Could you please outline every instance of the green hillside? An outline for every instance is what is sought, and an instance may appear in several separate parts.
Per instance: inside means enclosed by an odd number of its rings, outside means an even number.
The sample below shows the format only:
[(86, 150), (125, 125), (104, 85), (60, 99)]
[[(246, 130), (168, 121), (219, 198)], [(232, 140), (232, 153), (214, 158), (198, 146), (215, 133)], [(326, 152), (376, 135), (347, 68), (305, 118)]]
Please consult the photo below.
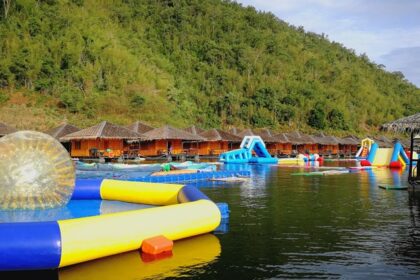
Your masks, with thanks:
[(20, 128), (47, 129), (65, 120), (83, 127), (104, 119), (123, 124), (139, 119), (155, 125), (166, 123), (181, 127), (194, 124), (207, 128), (235, 126), (264, 127), (310, 130), (319, 129), (340, 133), (370, 131), (383, 122), (419, 112), (420, 90), (405, 80), (401, 73), (389, 73), (370, 61), (365, 55), (359, 56), (340, 44), (329, 41), (325, 36), (306, 32), (301, 28), (294, 27), (268, 13), (261, 13), (252, 8), (245, 8), (235, 2), (212, 0), (151, 0), (147, 1), (129, 0), (100, 1), (89, 0), (7, 0), (1, 2), (0, 35), (0, 120)]

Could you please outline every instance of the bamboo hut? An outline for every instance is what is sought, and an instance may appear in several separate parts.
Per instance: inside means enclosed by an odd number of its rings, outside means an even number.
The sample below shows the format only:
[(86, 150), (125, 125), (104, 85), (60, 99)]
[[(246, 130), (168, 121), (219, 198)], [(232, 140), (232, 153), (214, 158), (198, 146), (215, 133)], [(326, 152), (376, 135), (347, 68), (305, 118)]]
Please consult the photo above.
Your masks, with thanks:
[(142, 135), (121, 126), (115, 125), (109, 122), (103, 121), (97, 125), (69, 134), (60, 138), (60, 141), (71, 141), (71, 157), (102, 157), (111, 158), (123, 156), (138, 156), (138, 150), (130, 150), (130, 142), (135, 141), (139, 141), (142, 137)]
[(280, 133), (273, 136), (275, 142), (276, 148), (276, 153), (278, 156), (282, 156), (286, 155), (290, 156), (292, 154), (292, 150), (293, 150), (291, 141), (288, 139), (285, 133)]
[(200, 136), (189, 133), (183, 130), (179, 129), (167, 125), (162, 127), (154, 129), (143, 134), (147, 138), (141, 141), (141, 154), (144, 156), (156, 156), (172, 154), (173, 155), (177, 155), (186, 153), (192, 155), (198, 153), (198, 143), (205, 140), (205, 139)]
[(260, 136), (263, 140), (269, 153), (276, 156), (276, 155), (280, 154), (283, 147), (283, 143), (279, 142), (280, 138), (276, 138), (270, 129), (265, 128), (259, 129), (253, 130), (253, 134)]
[(338, 139), (333, 136), (330, 136), (326, 135), (322, 132), (314, 136), (314, 138), (317, 142), (318, 153), (324, 155), (337, 155), (339, 152), (339, 143)]
[(227, 132), (223, 131), (219, 129), (211, 129), (200, 133), (200, 136), (206, 139), (205, 141), (199, 143), (199, 155), (219, 155), (230, 150), (237, 149), (242, 140), (242, 138)]
[(401, 132), (408, 133), (420, 130), (420, 113), (416, 113), (416, 114), (393, 121), (382, 125), (381, 129), (383, 130), (396, 132), (403, 133)]
[(205, 132), (205, 130), (201, 128), (194, 125), (192, 126), (184, 129), (184, 131), (185, 131), (192, 134), (196, 135), (200, 135), (198, 134)]
[(357, 152), (360, 145), (360, 139), (352, 135), (348, 135), (348, 136), (341, 138), (336, 138), (338, 139), (339, 147), (339, 151), (341, 154), (350, 156), (351, 155), (355, 155)]
[(13, 133), (17, 131), (16, 129), (9, 126), (5, 124), (0, 122), (0, 137), (2, 137), (8, 134)]
[[(125, 127), (137, 133), (142, 134), (143, 134), (154, 129), (154, 127), (150, 126), (149, 125), (139, 121), (136, 121), (130, 125), (126, 126)], [(135, 150), (140, 151), (140, 141), (132, 141), (130, 144), (130, 148), (133, 152)]]
[(309, 135), (304, 134), (298, 131), (294, 131), (294, 132), (285, 133), (285, 135), (290, 141), (292, 145), (292, 154), (303, 153), (301, 154), (312, 153), (317, 153), (318, 151), (318, 146), (317, 142), (314, 138)]
[(66, 149), (67, 151), (71, 152), (71, 145), (70, 141), (61, 141), (59, 140), (63, 137), (67, 135), (81, 130), (78, 127), (68, 124), (65, 123), (57, 127), (51, 129), (45, 132), (45, 133), (50, 135), (60, 141), (62, 144)]

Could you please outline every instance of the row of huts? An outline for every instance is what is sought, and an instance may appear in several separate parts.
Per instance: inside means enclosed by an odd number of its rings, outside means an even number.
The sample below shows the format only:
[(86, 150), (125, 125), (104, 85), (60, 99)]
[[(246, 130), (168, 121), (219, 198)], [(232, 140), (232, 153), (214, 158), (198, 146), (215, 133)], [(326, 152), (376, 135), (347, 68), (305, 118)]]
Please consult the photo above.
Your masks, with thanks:
[[(352, 135), (342, 138), (326, 135), (322, 133), (315, 135), (310, 135), (299, 132), (275, 133), (268, 129), (253, 130), (249, 129), (241, 130), (234, 128), (229, 131), (217, 129), (204, 130), (194, 126), (184, 129), (175, 128), (167, 125), (159, 128), (154, 128), (139, 121), (127, 126), (120, 126), (104, 121), (96, 125), (82, 130), (69, 124), (64, 124), (46, 132), (59, 140), (70, 152), (72, 157), (85, 158), (95, 157), (116, 158), (154, 157), (166, 155), (184, 155), (217, 156), (224, 152), (238, 148), (244, 136), (258, 135), (263, 139), (269, 152), (276, 156), (288, 156), (300, 153), (317, 153), (323, 155), (341, 155), (350, 156), (356, 153), (360, 144), (360, 139)], [(381, 147), (392, 147), (392, 141), (383, 136), (375, 139)], [(0, 136), (16, 131), (15, 129), (0, 123)]]

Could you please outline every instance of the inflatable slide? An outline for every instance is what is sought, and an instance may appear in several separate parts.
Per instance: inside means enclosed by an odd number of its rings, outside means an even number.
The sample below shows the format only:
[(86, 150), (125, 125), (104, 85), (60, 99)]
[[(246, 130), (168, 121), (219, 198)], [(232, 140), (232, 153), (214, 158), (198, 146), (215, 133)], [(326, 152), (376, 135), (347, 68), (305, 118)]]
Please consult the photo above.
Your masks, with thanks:
[(393, 168), (403, 168), (409, 163), (409, 159), (402, 146), (400, 142), (396, 142), (393, 148), (379, 148), (378, 144), (376, 143), (371, 144), (370, 150), (368, 155), (366, 159), (361, 161), (361, 166), (385, 166)]
[(361, 141), (361, 146), (356, 154), (356, 158), (362, 159), (366, 159), (371, 149), (371, 147), (374, 142), (375, 141), (369, 138), (366, 138)]
[(219, 160), (220, 162), (229, 163), (277, 163), (278, 159), (271, 156), (267, 150), (264, 142), (260, 136), (245, 136), (242, 141), (239, 149), (226, 152), (220, 155)]

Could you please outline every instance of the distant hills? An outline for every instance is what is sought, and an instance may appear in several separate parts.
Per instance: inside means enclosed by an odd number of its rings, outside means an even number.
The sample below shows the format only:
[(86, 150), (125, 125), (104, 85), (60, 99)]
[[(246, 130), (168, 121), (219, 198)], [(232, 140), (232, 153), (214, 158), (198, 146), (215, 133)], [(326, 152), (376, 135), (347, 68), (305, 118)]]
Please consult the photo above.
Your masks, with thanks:
[(250, 127), (267, 127), (277, 129), (300, 129), (304, 131), (324, 130), (338, 134), (370, 132), (382, 123), (419, 112), (420, 90), (406, 80), (400, 72), (389, 73), (363, 55), (359, 56), (339, 43), (330, 42), (325, 36), (304, 31), (303, 27), (294, 27), (268, 13), (263, 13), (230, 1), (169, 0), (143, 1), (45, 0), (41, 1), (17, 0), (1, 2), (0, 36), (0, 120), (21, 128), (47, 129), (65, 120), (80, 127), (91, 125), (104, 119), (124, 125), (139, 119), (154, 125), (169, 124), (181, 127), (195, 124), (205, 128)]

